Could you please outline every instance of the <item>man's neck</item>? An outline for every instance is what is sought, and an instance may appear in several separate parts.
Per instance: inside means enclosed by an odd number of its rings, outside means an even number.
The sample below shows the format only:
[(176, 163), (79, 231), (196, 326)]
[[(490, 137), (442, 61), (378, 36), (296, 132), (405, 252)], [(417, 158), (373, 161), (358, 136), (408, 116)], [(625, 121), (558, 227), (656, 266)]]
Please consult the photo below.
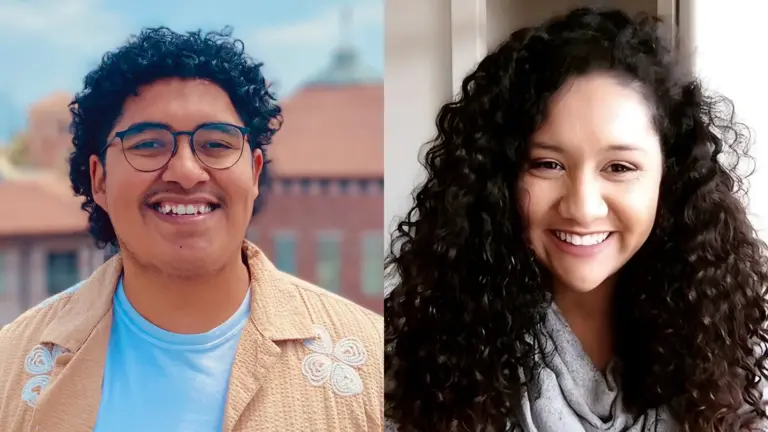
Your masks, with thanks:
[(212, 330), (230, 318), (242, 304), (249, 288), (249, 270), (240, 258), (231, 260), (232, 264), (224, 267), (215, 273), (204, 277), (190, 278), (175, 277), (141, 265), (127, 256), (123, 256), (124, 268), (123, 285), (126, 296), (136, 311), (151, 323), (167, 331), (182, 334), (199, 334)]
[(597, 369), (604, 372), (613, 357), (613, 296), (614, 280), (610, 279), (591, 291), (584, 293), (579, 293), (565, 288), (555, 289), (554, 300), (576, 337), (580, 340), (583, 350), (590, 358)]

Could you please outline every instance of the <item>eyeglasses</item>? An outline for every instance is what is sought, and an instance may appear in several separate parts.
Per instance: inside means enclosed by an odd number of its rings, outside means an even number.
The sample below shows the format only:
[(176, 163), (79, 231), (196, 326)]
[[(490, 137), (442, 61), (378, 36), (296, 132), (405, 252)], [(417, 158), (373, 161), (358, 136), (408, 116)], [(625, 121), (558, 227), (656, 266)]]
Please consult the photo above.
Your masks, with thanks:
[[(245, 144), (245, 137), (249, 132), (249, 128), (234, 125), (226, 123), (208, 123), (198, 126), (194, 131), (171, 131), (167, 125), (155, 123), (142, 123), (116, 133), (114, 137), (120, 139), (124, 156), (129, 164), (139, 172), (151, 172), (159, 170), (165, 167), (178, 150), (178, 136), (185, 135), (190, 137), (190, 147), (194, 155), (201, 163), (210, 168), (220, 170), (228, 169), (238, 162), (242, 155)], [(102, 154), (112, 144), (110, 140), (102, 150)]]

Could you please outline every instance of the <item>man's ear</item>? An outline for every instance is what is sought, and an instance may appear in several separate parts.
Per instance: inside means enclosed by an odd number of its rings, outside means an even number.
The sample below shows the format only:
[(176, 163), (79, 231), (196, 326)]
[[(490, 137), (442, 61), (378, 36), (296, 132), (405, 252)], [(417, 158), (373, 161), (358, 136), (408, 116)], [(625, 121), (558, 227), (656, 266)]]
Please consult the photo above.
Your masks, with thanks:
[(89, 170), (91, 181), (91, 193), (96, 204), (108, 213), (106, 195), (105, 181), (106, 177), (104, 165), (97, 155), (92, 155), (89, 159)]
[(259, 181), (264, 165), (264, 160), (262, 151), (259, 149), (255, 149), (252, 154), (251, 163), (252, 161), (253, 184), (255, 195), (257, 198), (259, 194)]

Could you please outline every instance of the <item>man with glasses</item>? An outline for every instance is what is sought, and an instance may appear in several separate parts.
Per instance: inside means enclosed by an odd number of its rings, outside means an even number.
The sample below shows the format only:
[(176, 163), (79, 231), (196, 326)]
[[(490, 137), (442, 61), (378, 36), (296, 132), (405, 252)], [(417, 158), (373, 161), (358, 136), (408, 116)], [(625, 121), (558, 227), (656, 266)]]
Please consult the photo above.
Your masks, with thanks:
[(267, 148), (281, 121), (280, 111), (262, 76), (261, 67), (244, 54), (242, 42), (230, 38), (228, 33), (178, 34), (164, 28), (147, 29), (119, 49), (106, 55), (99, 66), (85, 78), (85, 86), (72, 103), (74, 138), (70, 177), (76, 195), (83, 196), (91, 233), (100, 246), (112, 245), (120, 251), (85, 281), (31, 309), (0, 331), (0, 423), (3, 431), (298, 431), (381, 431), (383, 426), (383, 325), (381, 317), (317, 287), (278, 271), (255, 245), (243, 240), (257, 200), (264, 190)]

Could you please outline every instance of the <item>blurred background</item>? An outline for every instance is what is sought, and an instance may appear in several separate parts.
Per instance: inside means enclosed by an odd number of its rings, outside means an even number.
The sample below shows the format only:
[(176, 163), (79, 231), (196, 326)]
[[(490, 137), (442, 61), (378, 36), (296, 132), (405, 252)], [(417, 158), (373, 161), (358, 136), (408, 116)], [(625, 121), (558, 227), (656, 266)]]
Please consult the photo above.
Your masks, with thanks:
[(384, 0), (292, 0), (288, 2), (261, 0), (133, 0), (0, 0), (0, 186), (0, 326), (12, 320), (26, 309), (88, 277), (113, 251), (97, 249), (87, 232), (86, 213), (79, 209), (81, 200), (73, 196), (68, 177), (67, 157), (71, 149), (69, 102), (82, 85), (82, 78), (97, 65), (104, 52), (114, 49), (143, 27), (165, 25), (176, 31), (219, 30), (231, 25), (251, 56), (265, 63), (265, 76), (273, 85), (283, 109), (284, 124), (269, 150), (275, 179), (264, 210), (253, 219), (247, 238), (258, 244), (278, 267), (381, 314), (383, 293), (383, 55)]

